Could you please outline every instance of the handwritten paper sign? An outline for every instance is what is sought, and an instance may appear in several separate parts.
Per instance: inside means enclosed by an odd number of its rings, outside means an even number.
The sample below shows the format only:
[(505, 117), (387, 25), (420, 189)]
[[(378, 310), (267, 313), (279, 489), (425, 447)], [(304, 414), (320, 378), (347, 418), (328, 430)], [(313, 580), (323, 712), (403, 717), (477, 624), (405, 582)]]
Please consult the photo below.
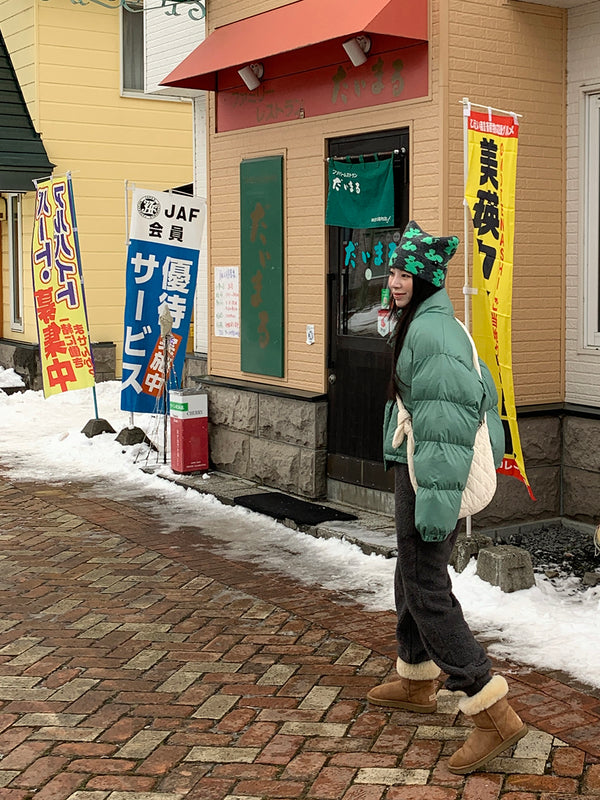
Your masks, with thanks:
[(239, 266), (215, 267), (215, 273), (214, 316), (215, 336), (240, 338), (240, 322), (239, 299), (240, 292), (239, 283)]

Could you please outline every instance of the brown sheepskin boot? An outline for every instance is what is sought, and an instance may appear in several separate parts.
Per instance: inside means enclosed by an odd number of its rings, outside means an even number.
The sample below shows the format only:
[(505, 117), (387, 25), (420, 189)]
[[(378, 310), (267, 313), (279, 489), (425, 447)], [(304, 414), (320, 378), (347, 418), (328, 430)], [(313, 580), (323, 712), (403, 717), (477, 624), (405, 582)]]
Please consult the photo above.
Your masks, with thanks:
[(478, 693), (471, 697), (463, 697), (459, 702), (459, 711), (472, 718), (476, 729), (471, 733), (463, 746), (450, 757), (448, 764), (449, 771), (455, 774), (465, 774), (483, 766), (519, 740), (527, 733), (528, 729), (507, 701), (508, 685), (503, 676), (496, 675)]
[(374, 705), (407, 710), (417, 713), (434, 713), (437, 708), (436, 693), (437, 689), (436, 678), (440, 675), (440, 670), (434, 662), (430, 661), (417, 664), (409, 664), (398, 658), (396, 668), (400, 679), (376, 686), (368, 692), (367, 699)]

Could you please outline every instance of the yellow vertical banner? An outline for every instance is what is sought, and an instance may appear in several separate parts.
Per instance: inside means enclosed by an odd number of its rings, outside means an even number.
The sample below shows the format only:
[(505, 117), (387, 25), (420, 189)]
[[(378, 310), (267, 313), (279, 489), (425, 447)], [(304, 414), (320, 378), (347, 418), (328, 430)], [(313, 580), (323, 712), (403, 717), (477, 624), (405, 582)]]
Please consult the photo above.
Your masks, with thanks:
[(526, 475), (517, 422), (513, 378), (511, 332), (514, 234), (516, 172), (519, 126), (516, 114), (508, 116), (488, 110), (483, 112), (467, 107), (465, 113), (467, 120), (467, 174), (465, 195), (471, 214), (474, 230), (473, 246), (472, 303), (473, 334), (480, 355), (493, 373), (500, 401), (499, 408), (505, 431), (506, 446), (504, 459), (498, 472), (516, 477), (526, 485), (531, 498), (535, 500)]
[(73, 389), (93, 387), (95, 383), (93, 363), (89, 337), (71, 181), (69, 176), (60, 179), (53, 178), (37, 183), (32, 249), (33, 290), (39, 341), (44, 393), (46, 397)]

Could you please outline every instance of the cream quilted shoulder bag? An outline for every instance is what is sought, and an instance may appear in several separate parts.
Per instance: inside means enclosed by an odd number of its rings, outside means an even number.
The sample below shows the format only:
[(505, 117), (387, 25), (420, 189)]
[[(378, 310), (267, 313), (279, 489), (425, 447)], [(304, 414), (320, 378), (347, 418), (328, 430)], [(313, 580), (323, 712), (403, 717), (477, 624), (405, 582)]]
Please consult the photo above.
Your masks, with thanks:
[[(497, 484), (497, 477), (487, 422), (486, 414), (477, 429), (473, 450), (473, 458), (463, 494), (458, 519), (473, 515), (481, 511), (490, 503), (494, 496)], [(397, 394), (398, 424), (392, 441), (393, 447), (398, 447), (406, 436), (407, 444), (407, 459), (411, 483), (416, 493), (418, 486), (414, 472), (414, 438), (411, 418), (400, 397)], [(475, 344), (468, 330), (459, 319), (455, 320), (463, 327), (472, 345), (474, 366), (477, 372), (481, 376), (479, 360)]]

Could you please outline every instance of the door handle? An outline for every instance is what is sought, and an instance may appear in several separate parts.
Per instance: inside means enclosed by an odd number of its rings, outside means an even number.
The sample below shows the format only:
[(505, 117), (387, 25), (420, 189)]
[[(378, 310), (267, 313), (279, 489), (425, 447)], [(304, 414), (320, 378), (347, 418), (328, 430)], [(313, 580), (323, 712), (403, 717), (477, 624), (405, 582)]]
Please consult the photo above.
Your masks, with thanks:
[(328, 340), (327, 367), (330, 368), (334, 366), (336, 353), (335, 340), (337, 333), (336, 294), (335, 296), (337, 277), (334, 273), (328, 273), (327, 279), (328, 295), (328, 311), (329, 333)]
[(329, 384), (332, 385), (336, 383), (337, 378), (335, 373), (331, 373), (330, 375), (329, 373), (328, 380)]

